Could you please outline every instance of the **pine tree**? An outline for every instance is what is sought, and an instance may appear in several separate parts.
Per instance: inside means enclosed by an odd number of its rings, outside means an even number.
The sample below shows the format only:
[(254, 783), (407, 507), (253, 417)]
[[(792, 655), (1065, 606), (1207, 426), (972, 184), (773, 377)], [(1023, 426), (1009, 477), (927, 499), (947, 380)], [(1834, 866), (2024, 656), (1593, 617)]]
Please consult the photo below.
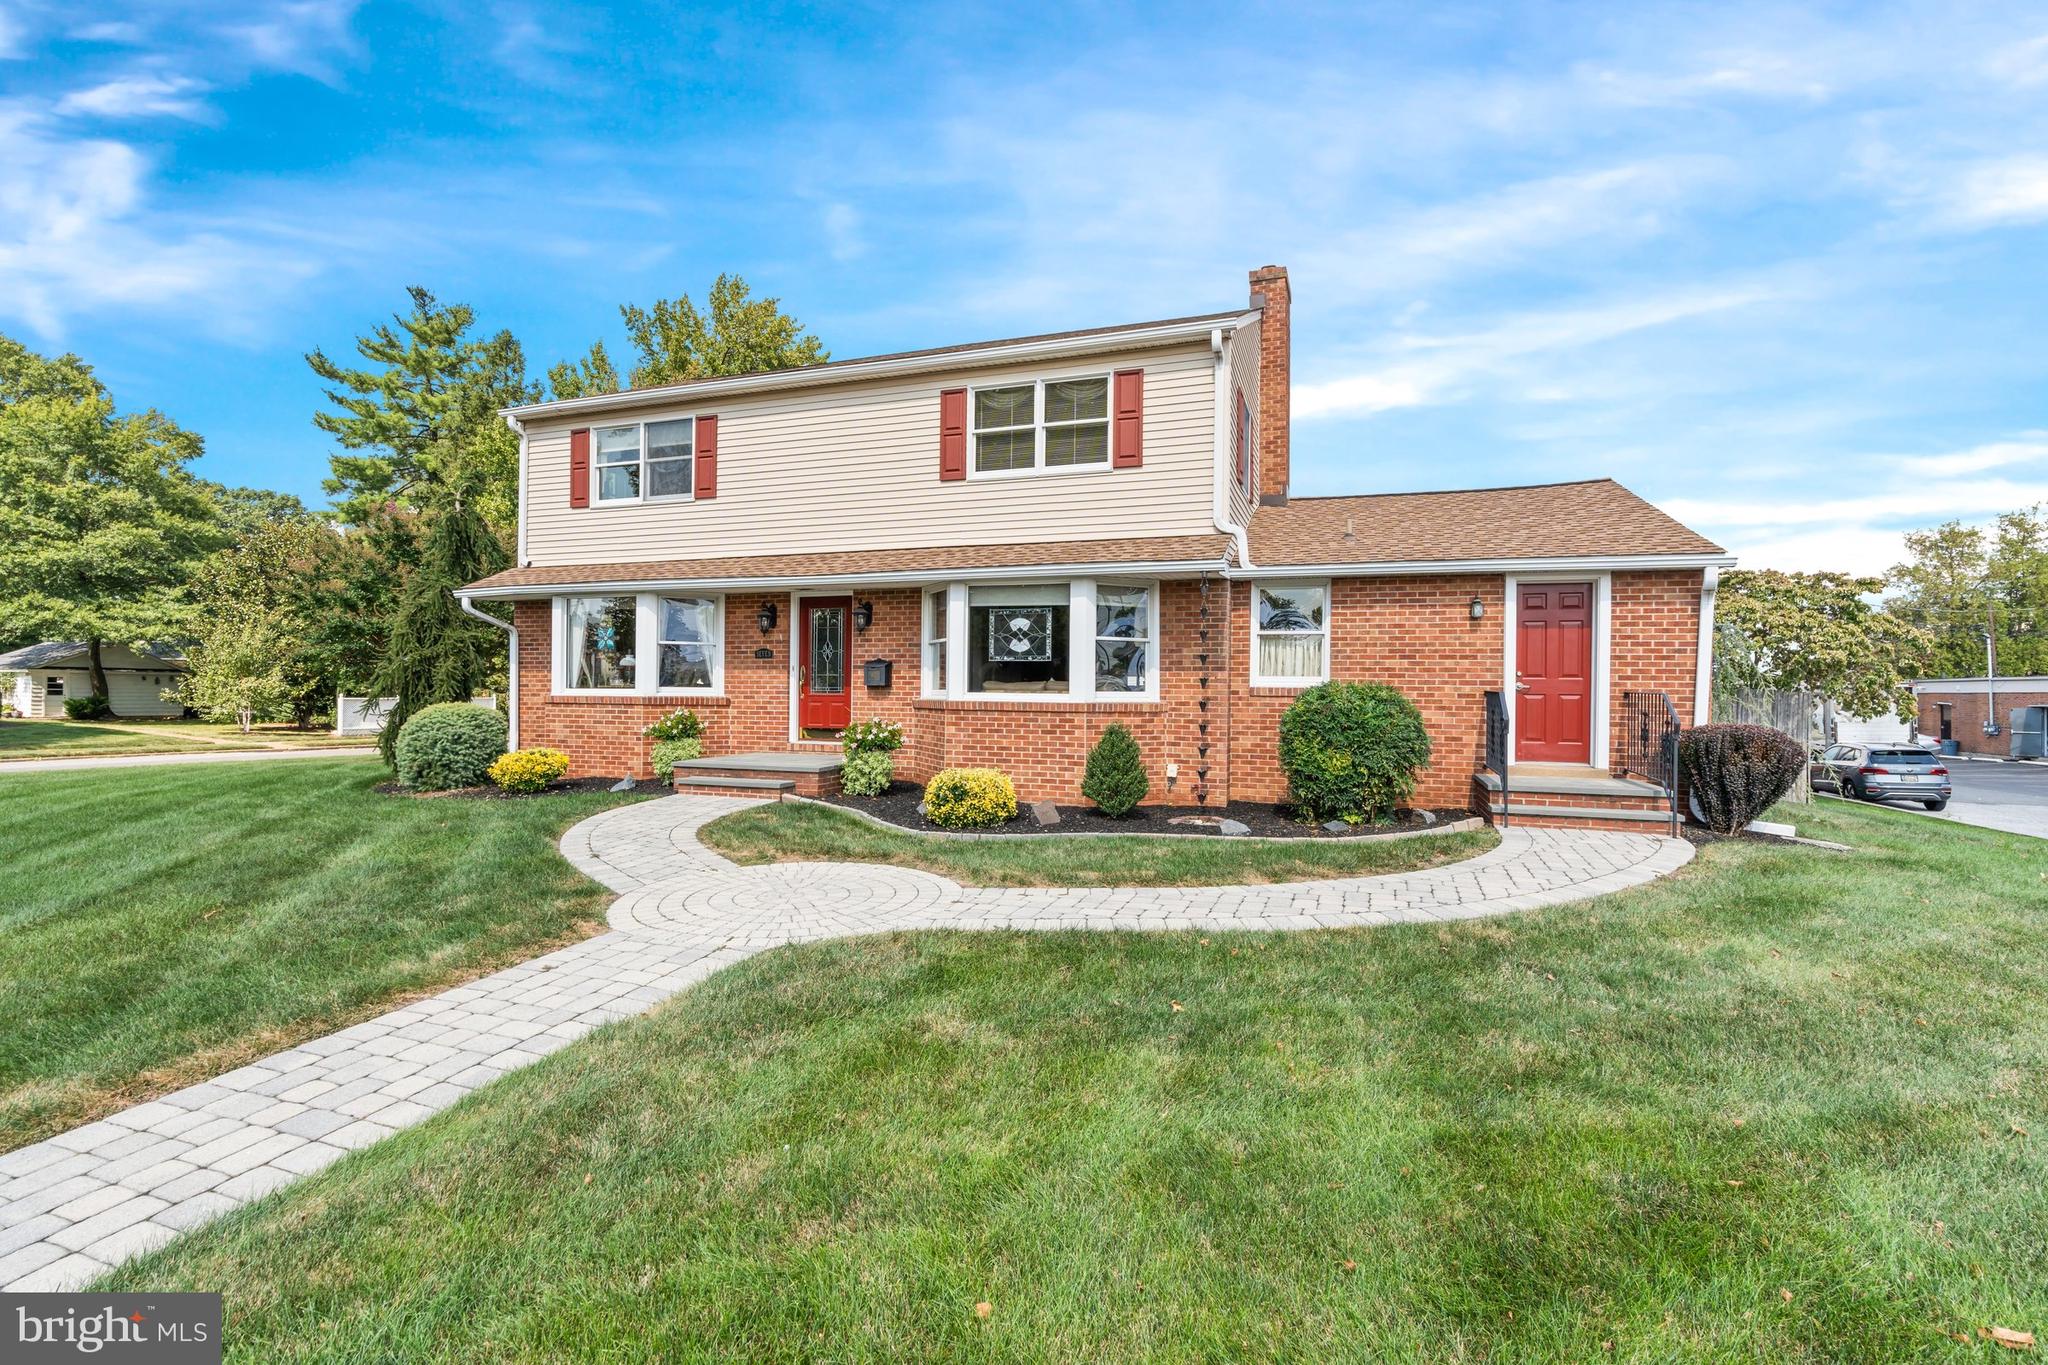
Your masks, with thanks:
[(1088, 756), (1081, 791), (1106, 815), (1116, 819), (1128, 814), (1143, 800), (1150, 788), (1139, 747), (1128, 729), (1120, 724), (1112, 724), (1104, 732)]

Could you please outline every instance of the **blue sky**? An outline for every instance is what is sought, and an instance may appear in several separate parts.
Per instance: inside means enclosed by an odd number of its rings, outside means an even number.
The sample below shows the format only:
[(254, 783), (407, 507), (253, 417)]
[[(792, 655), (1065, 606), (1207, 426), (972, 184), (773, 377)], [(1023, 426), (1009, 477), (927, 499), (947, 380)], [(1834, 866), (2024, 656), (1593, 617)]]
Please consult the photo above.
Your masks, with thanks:
[(420, 282), (522, 338), (535, 373), (602, 337), (624, 354), (617, 304), (701, 291), (723, 269), (779, 297), (841, 356), (1234, 307), (1252, 265), (1286, 263), (1295, 285), (1295, 491), (1319, 493), (1509, 484), (1612, 474), (1736, 549), (1754, 566), (1880, 570), (1896, 558), (1899, 529), (2048, 500), (2048, 12), (2039, 4), (1491, 4), (728, 7), (349, 3), (86, 5), (0, 0), (0, 327), (41, 348), (80, 351), (130, 406), (156, 405), (207, 437), (207, 475), (317, 496), (329, 446), (309, 421), (320, 400), (302, 352), (339, 352)]

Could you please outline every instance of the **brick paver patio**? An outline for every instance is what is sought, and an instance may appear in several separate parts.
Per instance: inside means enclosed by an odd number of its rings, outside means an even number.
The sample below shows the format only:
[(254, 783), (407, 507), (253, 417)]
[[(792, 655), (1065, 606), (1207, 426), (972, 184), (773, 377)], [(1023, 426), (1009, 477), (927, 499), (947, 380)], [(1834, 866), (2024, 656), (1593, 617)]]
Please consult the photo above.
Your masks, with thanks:
[(577, 824), (561, 840), (564, 853), (580, 870), (620, 894), (610, 910), (611, 931), (0, 1157), (0, 1289), (19, 1292), (77, 1287), (123, 1261), (442, 1109), (484, 1084), (558, 1049), (599, 1025), (643, 1011), (731, 963), (778, 944), (904, 929), (1309, 929), (1459, 919), (1507, 913), (1604, 894), (1670, 873), (1692, 857), (1685, 841), (1630, 833), (1510, 829), (1497, 849), (1468, 861), (1416, 873), (1263, 886), (1053, 889), (963, 888), (939, 876), (885, 865), (797, 863), (741, 868), (700, 845), (694, 832), (707, 821), (753, 803), (733, 798), (676, 796), (614, 809)]

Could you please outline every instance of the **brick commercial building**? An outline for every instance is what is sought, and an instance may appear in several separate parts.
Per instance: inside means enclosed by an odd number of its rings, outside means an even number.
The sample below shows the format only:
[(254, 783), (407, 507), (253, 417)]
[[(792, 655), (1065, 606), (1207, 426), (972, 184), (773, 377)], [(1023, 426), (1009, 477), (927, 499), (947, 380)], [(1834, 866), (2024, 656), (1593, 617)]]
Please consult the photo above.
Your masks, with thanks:
[(1277, 750), (1279, 716), (1301, 690), (1331, 677), (1396, 685), (1422, 709), (1435, 749), (1418, 804), (1477, 804), (1489, 691), (1509, 698), (1510, 745), (1533, 818), (1624, 824), (1642, 818), (1640, 794), (1606, 776), (1620, 756), (1624, 693), (1662, 698), (1685, 724), (1703, 711), (1720, 549), (1610, 480), (1496, 489), (1297, 498), (1289, 492), (1289, 286), (1284, 269), (1252, 271), (1248, 305), (1226, 312), (863, 359), (538, 404), (506, 413), (522, 439), (518, 566), (462, 590), (466, 602), (510, 602), (513, 610), (515, 743), (567, 750), (580, 774), (647, 773), (649, 720), (685, 705), (704, 719), (707, 762), (689, 781), (760, 776), (791, 755), (830, 755), (845, 724), (878, 716), (906, 727), (897, 774), (919, 780), (946, 766), (1002, 767), (1026, 799), (1076, 800), (1087, 751), (1111, 722), (1131, 729), (1150, 769), (1152, 802), (1190, 806), (1285, 797)]
[[(1982, 676), (1971, 678), (1920, 679), (1911, 683), (1918, 702), (1917, 733), (1930, 738), (1954, 741), (1962, 753), (2004, 757), (2013, 756), (2016, 730), (2024, 746), (2027, 736), (2041, 731), (2040, 711), (2016, 718), (2013, 713), (2048, 707), (2048, 676), (2020, 676), (1988, 680)], [(1986, 733), (1986, 722), (1995, 704), (1996, 734)]]

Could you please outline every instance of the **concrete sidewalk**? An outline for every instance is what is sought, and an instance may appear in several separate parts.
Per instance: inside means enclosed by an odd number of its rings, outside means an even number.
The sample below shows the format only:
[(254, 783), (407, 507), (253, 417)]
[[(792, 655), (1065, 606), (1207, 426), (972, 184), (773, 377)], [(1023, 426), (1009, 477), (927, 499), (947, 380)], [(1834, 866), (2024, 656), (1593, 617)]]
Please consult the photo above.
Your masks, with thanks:
[(357, 757), (376, 754), (376, 747), (346, 747), (183, 753), (112, 755), (88, 757), (0, 761), (0, 777), (11, 773), (64, 771), (122, 767), (299, 759), (327, 757)]

